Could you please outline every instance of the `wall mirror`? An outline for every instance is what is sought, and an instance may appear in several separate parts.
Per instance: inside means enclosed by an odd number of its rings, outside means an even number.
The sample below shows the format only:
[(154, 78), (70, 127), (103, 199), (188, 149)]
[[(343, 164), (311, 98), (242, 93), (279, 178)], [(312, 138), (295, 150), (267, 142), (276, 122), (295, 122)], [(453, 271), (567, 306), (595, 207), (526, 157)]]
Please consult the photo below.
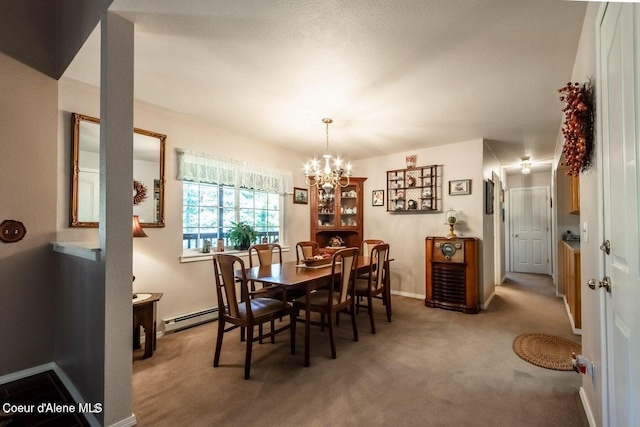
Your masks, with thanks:
[[(98, 227), (99, 215), (100, 122), (98, 118), (72, 113), (72, 169), (70, 223), (70, 227)], [(164, 227), (164, 171), (166, 135), (137, 128), (134, 128), (133, 149), (133, 178), (132, 193), (133, 215), (138, 215), (143, 227)]]

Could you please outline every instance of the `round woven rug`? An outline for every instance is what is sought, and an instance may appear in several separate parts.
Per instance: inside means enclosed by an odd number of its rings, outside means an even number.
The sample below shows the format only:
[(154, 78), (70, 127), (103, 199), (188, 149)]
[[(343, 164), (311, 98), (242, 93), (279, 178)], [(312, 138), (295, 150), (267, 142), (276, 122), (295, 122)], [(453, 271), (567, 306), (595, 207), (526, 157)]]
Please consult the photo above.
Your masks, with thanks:
[(528, 333), (517, 336), (513, 343), (513, 350), (519, 357), (528, 362), (541, 367), (549, 369), (567, 371), (572, 371), (572, 351), (577, 354), (581, 353), (581, 346), (571, 340), (556, 336), (537, 333)]

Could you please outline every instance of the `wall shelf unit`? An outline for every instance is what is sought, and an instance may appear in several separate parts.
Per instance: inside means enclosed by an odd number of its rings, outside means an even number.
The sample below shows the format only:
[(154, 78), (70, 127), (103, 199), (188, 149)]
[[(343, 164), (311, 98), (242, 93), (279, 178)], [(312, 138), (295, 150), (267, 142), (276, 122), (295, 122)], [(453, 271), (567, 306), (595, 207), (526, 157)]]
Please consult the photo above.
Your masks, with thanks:
[(442, 208), (442, 165), (430, 165), (410, 168), (387, 171), (387, 211), (395, 213), (419, 213), (440, 212)]

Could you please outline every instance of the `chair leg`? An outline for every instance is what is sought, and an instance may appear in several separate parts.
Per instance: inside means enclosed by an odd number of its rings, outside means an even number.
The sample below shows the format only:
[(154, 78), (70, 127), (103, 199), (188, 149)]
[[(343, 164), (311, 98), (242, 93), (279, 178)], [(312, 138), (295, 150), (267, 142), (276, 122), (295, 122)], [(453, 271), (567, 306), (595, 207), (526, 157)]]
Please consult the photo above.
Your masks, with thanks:
[(329, 323), (328, 321), (329, 331), (330, 341), (332, 357), (334, 360), (337, 357), (336, 350), (334, 335), (334, 333), (333, 322), (331, 318), (331, 314), (329, 314)]
[(245, 327), (240, 327), (240, 338), (241, 342), (245, 341)]
[(263, 324), (259, 324), (258, 327), (259, 340), (259, 344), (263, 344)]
[(350, 313), (352, 322), (352, 326), (354, 335), (354, 341), (358, 342), (358, 332), (356, 322), (356, 312), (355, 303), (352, 303), (351, 307), (350, 308)]
[(222, 344), (225, 324), (224, 320), (221, 317), (218, 321), (218, 333), (216, 341), (216, 345), (213, 365), (214, 367), (218, 367), (219, 366), (219, 362)]
[(321, 313), (321, 331), (324, 331), (325, 323), (325, 314), (323, 313)]
[(375, 334), (375, 328), (373, 310), (373, 304), (372, 306), (373, 300), (373, 299), (370, 293), (367, 297), (368, 305), (368, 312), (370, 319), (371, 330), (372, 334)]
[(296, 317), (294, 312), (292, 311), (290, 315), (290, 332), (291, 338), (290, 336), (291, 344), (291, 354), (295, 356), (295, 350), (296, 328)]
[(388, 322), (391, 322), (391, 303), (390, 292), (388, 292), (386, 288), (383, 293), (387, 317)]
[(252, 353), (253, 331), (254, 327), (247, 327), (246, 354), (245, 361), (244, 378), (245, 380), (249, 379), (250, 374), (251, 360)]
[(275, 321), (273, 320), (271, 320), (270, 324), (272, 336), (271, 334), (271, 343), (274, 344), (275, 342), (275, 334), (273, 334), (273, 332), (275, 329)]

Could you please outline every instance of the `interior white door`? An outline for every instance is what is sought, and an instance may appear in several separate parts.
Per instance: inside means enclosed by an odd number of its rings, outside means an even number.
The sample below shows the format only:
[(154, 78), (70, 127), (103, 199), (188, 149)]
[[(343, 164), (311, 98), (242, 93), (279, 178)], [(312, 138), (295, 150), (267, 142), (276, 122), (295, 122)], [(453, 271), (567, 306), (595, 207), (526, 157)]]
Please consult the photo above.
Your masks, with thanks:
[(512, 267), (514, 272), (545, 274), (550, 274), (549, 251), (549, 221), (550, 217), (549, 206), (549, 187), (530, 187), (528, 188), (515, 188), (510, 190), (510, 211)]
[(610, 291), (600, 288), (598, 292), (604, 292), (606, 331), (604, 337), (606, 349), (606, 368), (607, 388), (604, 392), (607, 402), (605, 422), (609, 426), (640, 426), (640, 370), (637, 365), (640, 348), (640, 318), (638, 304), (640, 300), (639, 241), (639, 205), (638, 192), (640, 119), (639, 78), (640, 67), (638, 53), (640, 34), (640, 27), (636, 23), (640, 21), (640, 7), (634, 4), (620, 3), (609, 3), (600, 27), (601, 122), (603, 145), (603, 177), (604, 235), (610, 242), (610, 255), (603, 252), (606, 277), (610, 277)]

